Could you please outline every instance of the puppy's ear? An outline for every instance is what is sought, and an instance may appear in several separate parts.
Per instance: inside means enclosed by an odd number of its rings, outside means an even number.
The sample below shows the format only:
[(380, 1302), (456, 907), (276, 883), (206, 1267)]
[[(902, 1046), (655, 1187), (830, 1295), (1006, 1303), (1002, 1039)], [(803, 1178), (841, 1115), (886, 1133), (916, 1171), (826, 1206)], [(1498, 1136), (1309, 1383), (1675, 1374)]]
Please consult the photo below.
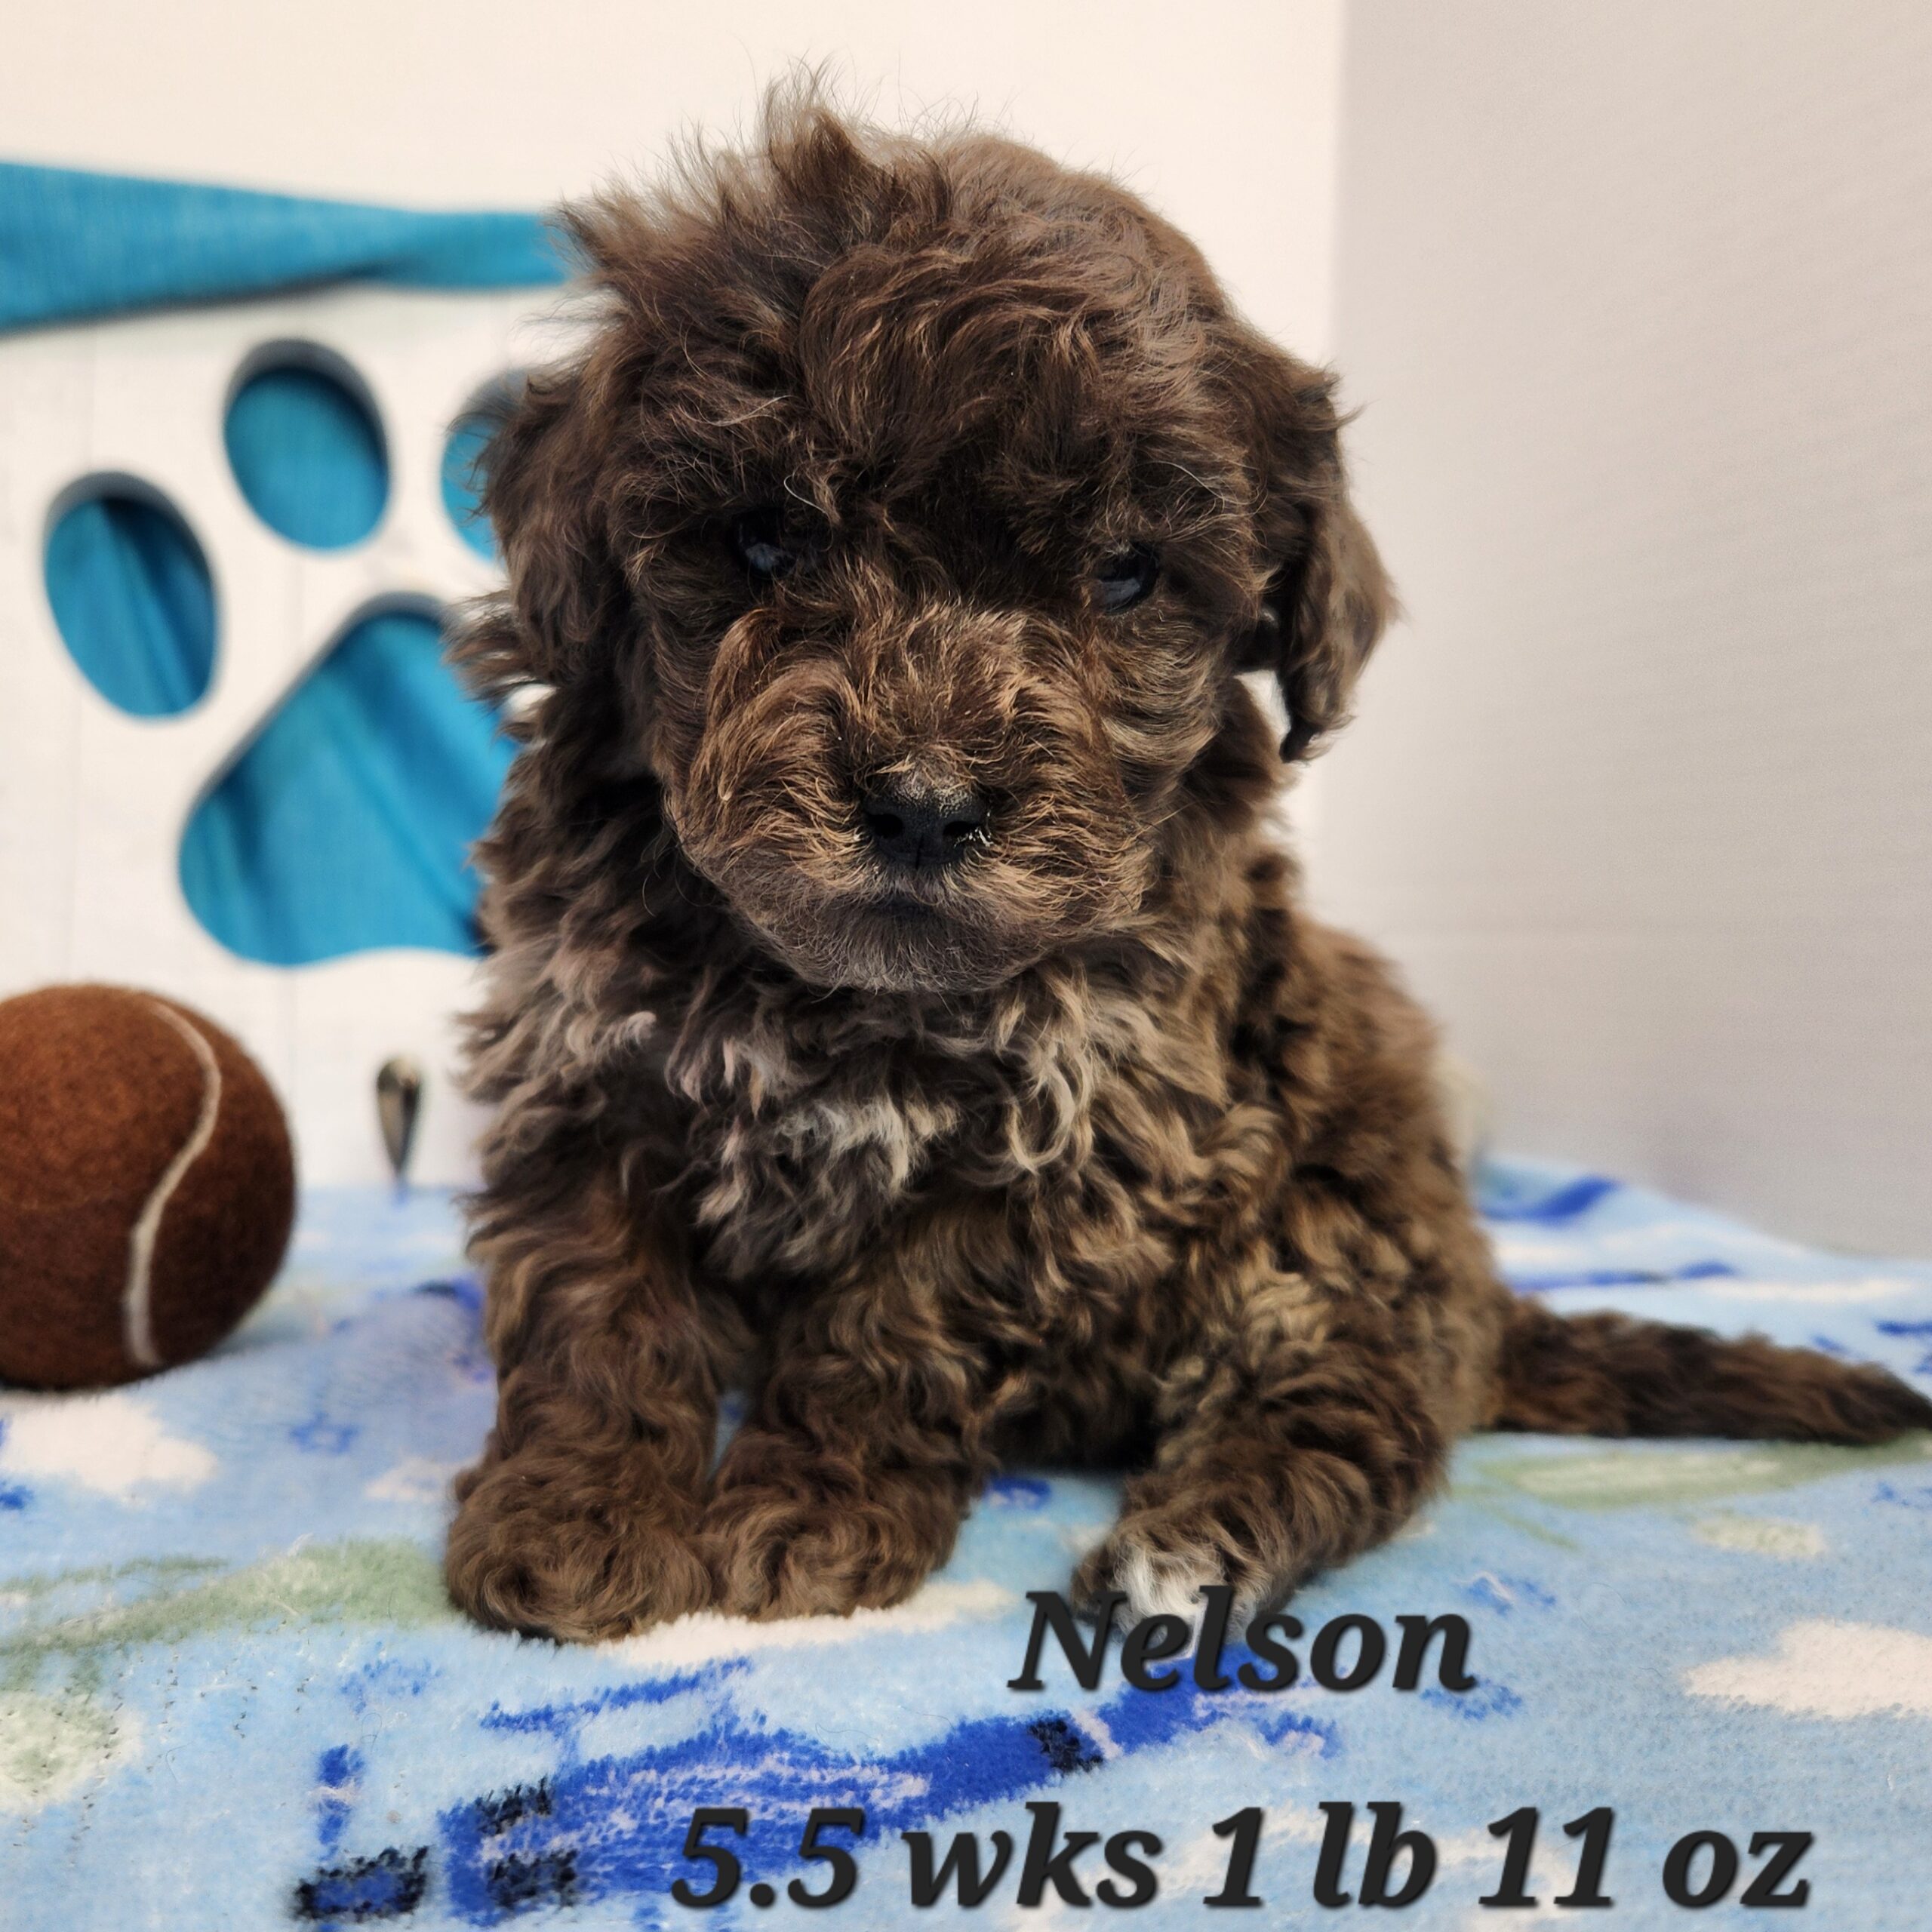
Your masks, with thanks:
[(610, 415), (598, 408), (598, 359), (595, 352), (582, 362), (536, 373), (502, 406), (482, 460), (484, 509), (494, 528), (507, 577), (506, 593), (475, 612), (457, 647), (458, 658), (478, 685), (500, 691), (523, 684), (559, 685), (589, 663), (600, 641), (619, 623), (627, 605), (626, 587), (609, 543), (607, 445)]
[(1318, 740), (1344, 723), (1355, 681), (1395, 609), (1392, 592), (1377, 549), (1349, 499), (1331, 376), (1297, 361), (1244, 328), (1236, 337), (1234, 363), (1254, 440), (1254, 462), (1262, 488), (1258, 525), (1270, 572), (1258, 621), (1240, 661), (1242, 669), (1272, 669), (1280, 684), (1289, 721), (1281, 755), (1290, 761), (1306, 755)]

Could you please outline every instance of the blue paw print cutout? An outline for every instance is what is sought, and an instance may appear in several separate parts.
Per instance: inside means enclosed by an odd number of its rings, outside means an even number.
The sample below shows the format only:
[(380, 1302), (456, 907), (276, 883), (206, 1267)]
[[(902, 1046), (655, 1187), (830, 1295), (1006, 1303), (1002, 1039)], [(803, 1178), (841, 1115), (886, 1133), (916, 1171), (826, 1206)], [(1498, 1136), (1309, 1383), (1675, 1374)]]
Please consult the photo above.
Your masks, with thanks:
[[(488, 822), (510, 753), (493, 712), (467, 697), (442, 660), (442, 611), (431, 597), (400, 591), (368, 598), (198, 799), (181, 832), (177, 861), (183, 894), (202, 929), (239, 958), (277, 966), (303, 965), (389, 946), (473, 952), (475, 881), (466, 851)], [(72, 661), (102, 697), (132, 718), (164, 721), (190, 712), (208, 694), (223, 648), (217, 576), (186, 515), (158, 488), (137, 476), (114, 473), (72, 485), (56, 506), (43, 557), (48, 601)], [(311, 553), (351, 551), (371, 538), (392, 509), (390, 455), (376, 397), (346, 358), (311, 343), (272, 343), (245, 358), (232, 378), (222, 438), (232, 481), (261, 525), (281, 542)], [(487, 436), (488, 411), (512, 379), (505, 377), (477, 397), (447, 437), (440, 478), (443, 504), (466, 545), (488, 558), (490, 534), (477, 512), (475, 466)]]

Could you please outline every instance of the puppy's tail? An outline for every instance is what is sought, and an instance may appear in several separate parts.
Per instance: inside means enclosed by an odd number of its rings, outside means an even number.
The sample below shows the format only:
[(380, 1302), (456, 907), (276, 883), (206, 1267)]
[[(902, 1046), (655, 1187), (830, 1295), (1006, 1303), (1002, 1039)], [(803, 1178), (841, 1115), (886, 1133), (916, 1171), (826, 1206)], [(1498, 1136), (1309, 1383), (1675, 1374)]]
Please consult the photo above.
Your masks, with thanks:
[(1703, 1436), (1854, 1444), (1878, 1443), (1909, 1430), (1932, 1428), (1932, 1401), (1882, 1368), (1842, 1361), (1813, 1350), (1782, 1347), (1757, 1336), (1730, 1340), (1705, 1331), (1603, 1313), (1562, 1318), (1537, 1300), (1513, 1297), (1500, 1356), (1491, 1428), (1602, 1436)]

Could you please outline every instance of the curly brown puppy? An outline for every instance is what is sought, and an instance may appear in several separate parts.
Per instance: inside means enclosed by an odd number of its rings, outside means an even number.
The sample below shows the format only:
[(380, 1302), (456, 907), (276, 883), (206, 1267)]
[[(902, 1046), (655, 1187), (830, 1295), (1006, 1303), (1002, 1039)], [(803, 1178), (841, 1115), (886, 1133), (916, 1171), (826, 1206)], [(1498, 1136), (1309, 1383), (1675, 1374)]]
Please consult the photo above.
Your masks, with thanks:
[[(1122, 189), (998, 138), (905, 140), (852, 128), (811, 102), (774, 112), (755, 152), (709, 164), (659, 198), (611, 195), (573, 217), (604, 305), (580, 358), (532, 380), (496, 440), (488, 487), (509, 589), (471, 614), (458, 655), (482, 691), (531, 691), (501, 814), (484, 848), (493, 991), (472, 1031), (474, 1088), (498, 1108), (474, 1222), (501, 1401), (485, 1459), (462, 1480), (447, 1570), (456, 1600), (485, 1623), (566, 1638), (602, 1637), (709, 1605), (761, 1618), (894, 1603), (945, 1558), (979, 1484), (1007, 1457), (1132, 1460), (1121, 1517), (1075, 1580), (1151, 1611), (1226, 1580), (1250, 1607), (1389, 1536), (1439, 1480), (1454, 1439), (1478, 1427), (1872, 1441), (1932, 1422), (1932, 1404), (1879, 1370), (1610, 1316), (1564, 1322), (1500, 1285), (1444, 1140), (1426, 1023), (1364, 946), (1309, 921), (1262, 821), (1283, 767), (1244, 671), (1278, 677), (1296, 761), (1335, 727), (1389, 605), (1382, 568), (1346, 497), (1331, 378), (1273, 347), (1232, 312), (1195, 248)], [(746, 1377), (751, 1414), (712, 1469), (720, 1389)]]

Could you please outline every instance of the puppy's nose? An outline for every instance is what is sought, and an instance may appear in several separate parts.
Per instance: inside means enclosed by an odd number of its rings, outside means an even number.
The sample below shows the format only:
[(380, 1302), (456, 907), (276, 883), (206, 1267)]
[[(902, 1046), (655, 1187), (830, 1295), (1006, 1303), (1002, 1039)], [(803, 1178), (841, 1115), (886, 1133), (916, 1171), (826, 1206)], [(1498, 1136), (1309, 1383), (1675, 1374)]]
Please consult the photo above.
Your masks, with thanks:
[(887, 865), (909, 871), (940, 869), (957, 863), (981, 841), (989, 812), (984, 801), (968, 791), (948, 794), (916, 793), (887, 788), (861, 796), (861, 817), (866, 834), (875, 852)]

